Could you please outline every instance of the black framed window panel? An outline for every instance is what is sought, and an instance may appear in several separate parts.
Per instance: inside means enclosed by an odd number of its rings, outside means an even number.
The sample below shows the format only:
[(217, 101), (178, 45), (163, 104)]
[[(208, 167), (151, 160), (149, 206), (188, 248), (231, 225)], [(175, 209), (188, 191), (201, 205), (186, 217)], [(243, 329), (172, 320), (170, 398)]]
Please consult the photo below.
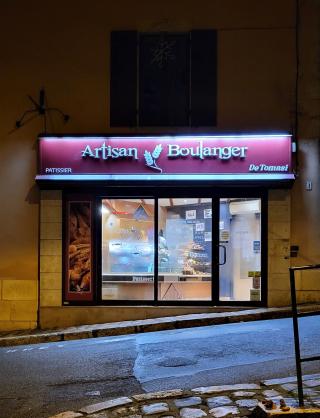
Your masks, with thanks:
[(268, 191), (262, 194), (262, 204), (261, 233), (262, 237), (261, 242), (261, 273), (262, 271), (261, 280), (261, 300), (265, 306), (267, 302), (268, 296), (268, 255), (267, 257), (268, 251), (268, 215)]
[(101, 198), (101, 260), (102, 282), (102, 300), (110, 301), (114, 300), (129, 301), (154, 301), (154, 251), (155, 247), (154, 226), (154, 199), (149, 199), (125, 197), (121, 198)]
[(189, 125), (189, 72), (190, 65), (189, 54), (189, 33), (145, 33), (139, 35), (139, 126), (185, 126)]
[(217, 30), (193, 30), (191, 33), (191, 126), (216, 126), (217, 122)]
[(110, 126), (114, 127), (137, 126), (137, 31), (111, 31), (110, 54)]
[(158, 292), (158, 273), (159, 267), (158, 269), (159, 257), (159, 238), (158, 234), (159, 226), (159, 217), (158, 202), (158, 198), (155, 198), (154, 213), (154, 235), (155, 239), (154, 240), (154, 300), (157, 304), (159, 295)]
[(214, 196), (212, 200), (212, 300), (214, 304), (219, 304), (219, 290), (220, 286), (219, 279), (219, 233), (219, 221), (220, 213), (219, 200), (217, 196)]
[(95, 272), (93, 260), (94, 260), (93, 234), (93, 216), (94, 210), (92, 197), (89, 195), (74, 194), (64, 198), (64, 258), (64, 275), (63, 298), (64, 304), (71, 302), (80, 302), (89, 303), (93, 302), (95, 295)]

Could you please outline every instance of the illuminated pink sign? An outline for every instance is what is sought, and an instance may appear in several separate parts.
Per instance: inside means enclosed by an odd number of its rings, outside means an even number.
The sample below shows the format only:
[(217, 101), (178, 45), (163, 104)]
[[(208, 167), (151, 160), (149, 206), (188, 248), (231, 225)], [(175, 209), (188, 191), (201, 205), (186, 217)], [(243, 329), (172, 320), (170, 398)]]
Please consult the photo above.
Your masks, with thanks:
[(291, 163), (291, 135), (239, 135), (237, 136), (136, 136), (118, 137), (114, 136), (52, 137), (40, 137), (39, 142), (39, 168), (37, 180), (108, 180), (153, 179), (157, 180), (166, 179), (265, 179), (293, 179)]

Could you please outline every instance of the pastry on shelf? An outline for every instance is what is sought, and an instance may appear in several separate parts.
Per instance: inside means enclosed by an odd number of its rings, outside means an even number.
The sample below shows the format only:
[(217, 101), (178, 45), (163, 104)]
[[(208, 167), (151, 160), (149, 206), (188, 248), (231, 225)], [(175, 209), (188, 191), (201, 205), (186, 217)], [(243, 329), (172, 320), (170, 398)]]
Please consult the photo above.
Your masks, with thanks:
[(204, 251), (205, 249), (202, 245), (195, 243), (194, 242), (191, 248), (192, 250), (197, 251)]
[(195, 274), (195, 270), (189, 265), (185, 265), (183, 269), (183, 274), (186, 275), (193, 275)]

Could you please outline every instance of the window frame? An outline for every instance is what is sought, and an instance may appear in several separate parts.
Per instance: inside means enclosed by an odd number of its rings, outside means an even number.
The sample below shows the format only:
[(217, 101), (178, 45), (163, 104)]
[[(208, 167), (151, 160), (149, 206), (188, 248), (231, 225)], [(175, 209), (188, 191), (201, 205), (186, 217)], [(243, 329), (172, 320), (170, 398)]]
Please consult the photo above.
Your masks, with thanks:
[[(268, 285), (267, 278), (268, 256), (267, 252), (268, 194), (268, 190), (257, 187), (244, 188), (213, 186), (208, 185), (201, 187), (189, 187), (185, 184), (181, 186), (177, 185), (169, 187), (140, 187), (141, 193), (136, 194), (136, 187), (111, 187), (106, 189), (94, 190), (90, 193), (92, 204), (92, 252), (93, 262), (92, 266), (93, 274), (93, 301), (69, 301), (65, 299), (66, 271), (64, 267), (62, 291), (63, 305), (124, 306), (251, 306), (267, 306), (267, 297)], [(164, 301), (158, 300), (158, 199), (163, 198), (212, 198), (212, 214), (211, 297), (211, 301), (188, 301), (180, 300)], [(101, 218), (100, 203), (103, 198), (125, 199), (154, 199), (155, 204), (154, 213), (154, 296), (154, 300), (102, 300), (102, 259), (101, 255), (102, 243)], [(261, 198), (261, 301), (219, 301), (220, 292), (219, 285), (219, 251), (217, 250), (219, 242), (220, 197)], [(64, 209), (63, 259), (64, 266), (66, 257), (66, 225), (68, 221)], [(64, 197), (64, 208), (68, 200), (73, 198), (72, 192), (68, 192)], [(76, 196), (88, 196), (88, 194), (82, 194)]]

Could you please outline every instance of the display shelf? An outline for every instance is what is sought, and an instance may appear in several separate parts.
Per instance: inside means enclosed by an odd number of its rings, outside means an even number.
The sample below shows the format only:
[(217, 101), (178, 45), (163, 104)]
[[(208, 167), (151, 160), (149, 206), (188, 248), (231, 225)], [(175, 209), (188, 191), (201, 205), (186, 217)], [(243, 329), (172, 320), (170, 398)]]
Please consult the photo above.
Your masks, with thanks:
[[(188, 274), (172, 273), (170, 273), (162, 272), (157, 275), (160, 277), (166, 276), (183, 277), (211, 277), (211, 274), (207, 273), (201, 273), (193, 275)], [(115, 276), (115, 277), (120, 276), (150, 276), (153, 274), (151, 273), (132, 273), (128, 272), (130, 273), (111, 273), (103, 274), (103, 277), (110, 276), (110, 277)]]
[[(152, 281), (145, 282), (141, 281), (103, 281), (102, 285), (113, 284), (152, 284), (152, 286), (154, 282)], [(177, 283), (176, 281), (175, 283)]]
[(154, 273), (150, 272), (144, 273), (128, 272), (124, 272), (126, 273), (103, 273), (102, 276), (150, 276)]
[[(152, 284), (155, 282), (151, 281), (147, 282), (141, 281), (103, 281), (103, 285), (114, 284)], [(162, 281), (158, 282), (159, 285), (166, 284), (181, 284), (200, 283), (210, 283), (210, 281), (195, 280), (193, 281), (180, 281), (177, 280), (173, 281)]]

